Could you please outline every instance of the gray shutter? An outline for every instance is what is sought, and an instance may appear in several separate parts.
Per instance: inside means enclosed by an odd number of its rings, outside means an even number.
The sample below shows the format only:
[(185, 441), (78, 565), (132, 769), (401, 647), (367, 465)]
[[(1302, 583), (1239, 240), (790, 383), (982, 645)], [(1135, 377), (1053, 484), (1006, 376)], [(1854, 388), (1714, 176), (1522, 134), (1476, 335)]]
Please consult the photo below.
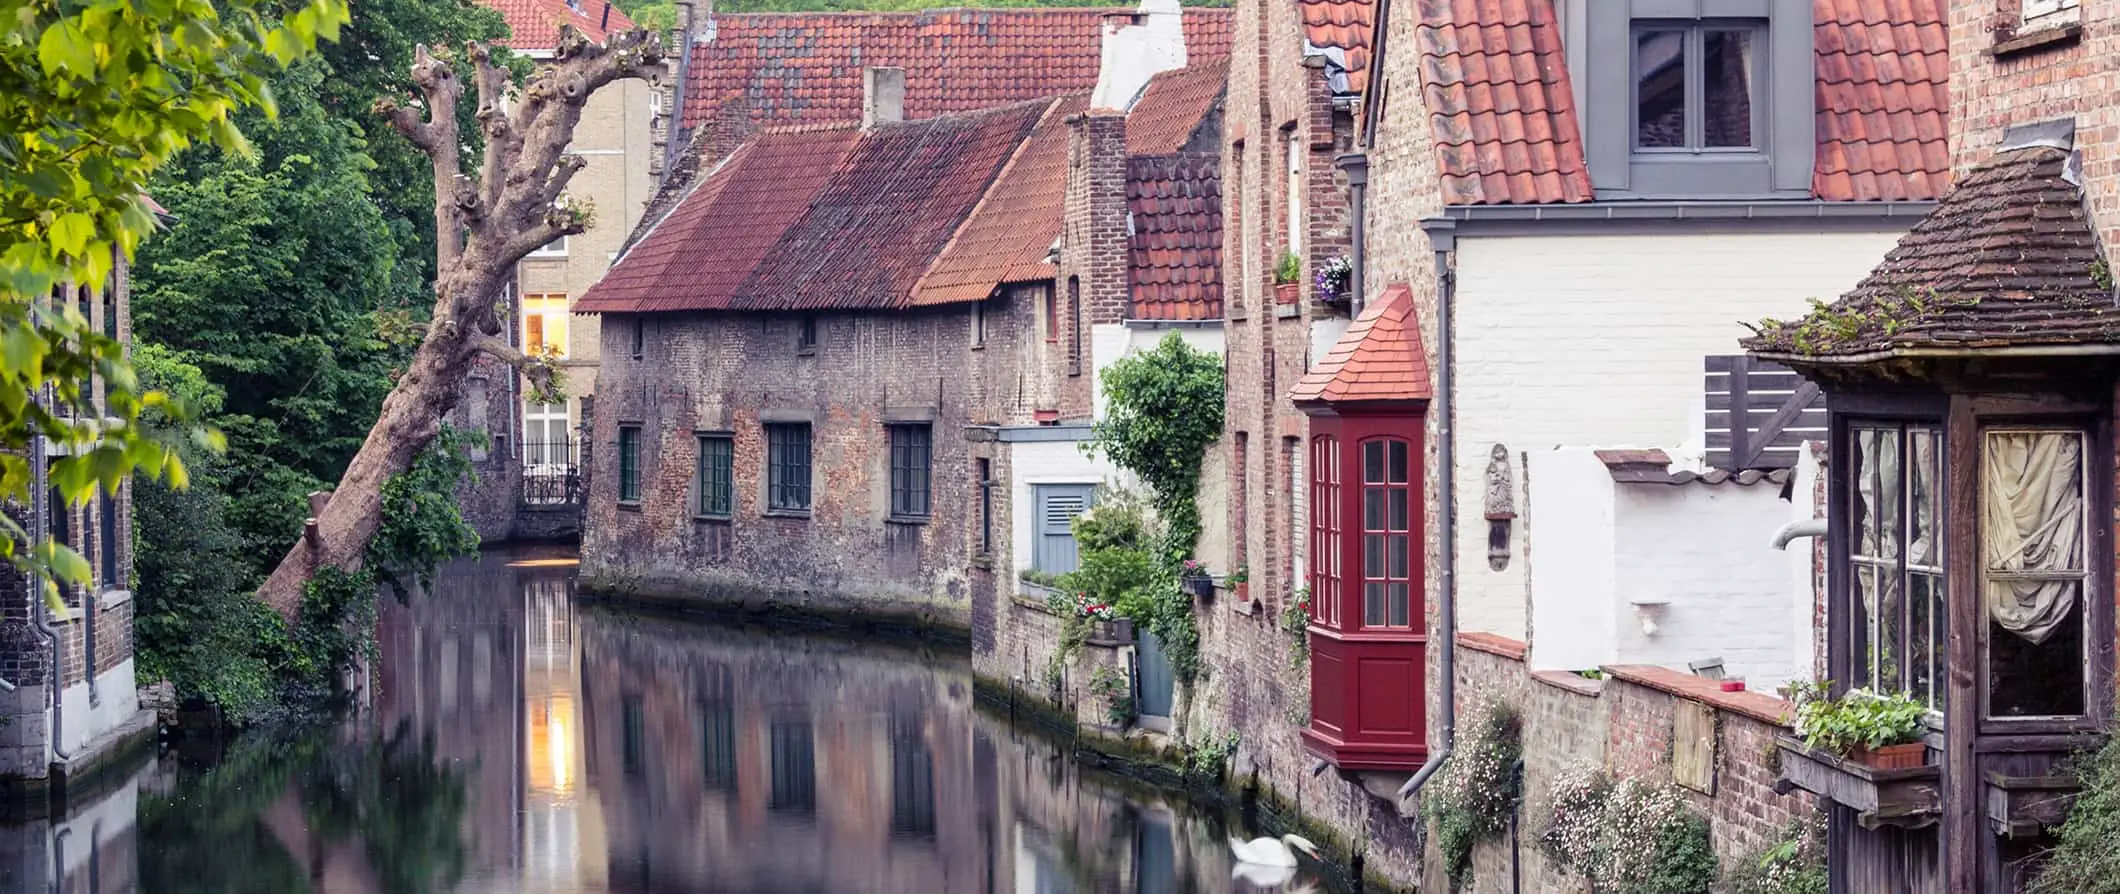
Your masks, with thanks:
[(1745, 355), (1720, 355), (1705, 357), (1705, 433), (1709, 467), (1728, 470), (1792, 468), (1804, 442), (1827, 438), (1826, 400), (1817, 386), (1785, 367)]
[(1036, 485), (1037, 494), (1035, 503), (1037, 534), (1034, 550), (1033, 565), (1037, 570), (1057, 574), (1075, 570), (1078, 564), (1078, 554), (1071, 528), (1073, 518), (1087, 510), (1093, 502), (1093, 487), (1089, 485)]

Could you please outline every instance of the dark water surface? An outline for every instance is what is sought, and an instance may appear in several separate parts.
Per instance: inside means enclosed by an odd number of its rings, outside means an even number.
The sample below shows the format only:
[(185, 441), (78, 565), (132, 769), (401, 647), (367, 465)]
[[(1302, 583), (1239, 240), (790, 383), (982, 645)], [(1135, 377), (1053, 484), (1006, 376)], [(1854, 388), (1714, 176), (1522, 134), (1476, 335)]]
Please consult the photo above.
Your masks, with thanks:
[[(968, 660), (962, 653), (783, 635), (576, 606), (572, 564), (562, 553), (515, 552), (452, 566), (433, 595), (383, 612), (374, 707), (336, 728), (291, 741), (257, 737), (166, 753), (59, 821), (0, 828), (20, 859), (0, 872), (6, 890), (197, 892), (1143, 892), (1303, 890), (1313, 872), (1256, 886), (1235, 873), (1225, 835), (1251, 836), (1236, 817), (1197, 811), (1178, 798), (1079, 770), (1062, 748), (976, 710)], [(31, 865), (42, 840), (43, 883)]]

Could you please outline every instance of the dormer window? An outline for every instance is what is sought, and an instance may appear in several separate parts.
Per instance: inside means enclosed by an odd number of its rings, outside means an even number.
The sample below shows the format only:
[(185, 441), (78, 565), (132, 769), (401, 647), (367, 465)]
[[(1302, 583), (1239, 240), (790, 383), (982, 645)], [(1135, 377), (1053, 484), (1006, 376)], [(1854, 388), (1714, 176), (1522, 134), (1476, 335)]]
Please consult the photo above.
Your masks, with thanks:
[(1571, 25), (1568, 52), (1577, 69), (1585, 113), (1579, 116), (1593, 185), (1600, 200), (1810, 198), (1815, 157), (1815, 77), (1812, 6), (1804, 0), (1728, 0), (1711, 4), (1692, 0), (1564, 0)]

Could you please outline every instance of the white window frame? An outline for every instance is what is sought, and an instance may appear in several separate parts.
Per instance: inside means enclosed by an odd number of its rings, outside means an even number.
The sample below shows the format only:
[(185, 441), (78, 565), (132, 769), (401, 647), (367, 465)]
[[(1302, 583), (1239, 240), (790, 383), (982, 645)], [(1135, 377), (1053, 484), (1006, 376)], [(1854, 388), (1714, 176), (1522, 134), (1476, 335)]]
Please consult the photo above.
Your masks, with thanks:
[(2065, 23), (2055, 20), (2063, 16), (2073, 14), (2080, 17), (2080, 0), (2022, 0), (2021, 9), (2021, 21), (2024, 25), (2033, 26), (2059, 25)]

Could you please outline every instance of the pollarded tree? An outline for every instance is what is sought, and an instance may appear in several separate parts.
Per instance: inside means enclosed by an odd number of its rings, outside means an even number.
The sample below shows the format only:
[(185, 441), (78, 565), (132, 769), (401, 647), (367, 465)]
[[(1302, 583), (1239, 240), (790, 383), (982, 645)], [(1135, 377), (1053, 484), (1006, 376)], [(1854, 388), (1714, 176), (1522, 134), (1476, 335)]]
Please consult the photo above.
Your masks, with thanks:
[(376, 110), (431, 161), (434, 179), (437, 256), (434, 308), (425, 336), (382, 406), (382, 412), (313, 525), (289, 551), (260, 590), (260, 596), (285, 617), (297, 616), (306, 584), (325, 568), (356, 572), (380, 524), (384, 484), (407, 469), (441, 432), (444, 417), (458, 403), (465, 378), (482, 352), (520, 369), (539, 393), (549, 395), (555, 383), (549, 360), (527, 356), (506, 342), (499, 299), (519, 260), (556, 238), (581, 232), (592, 222), (590, 208), (567, 197), (566, 187), (585, 162), (567, 151), (586, 101), (600, 88), (623, 79), (660, 80), (664, 52), (658, 36), (642, 30), (611, 35), (603, 45), (591, 42), (570, 26), (563, 26), (553, 57), (538, 68), (520, 91), (512, 93), (509, 73), (478, 43), (464, 50), (474, 64), (475, 115), (486, 145), (476, 170), (466, 170), (457, 109), (466, 91), (449, 59), (420, 47), (412, 72), (424, 110), (384, 100)]

